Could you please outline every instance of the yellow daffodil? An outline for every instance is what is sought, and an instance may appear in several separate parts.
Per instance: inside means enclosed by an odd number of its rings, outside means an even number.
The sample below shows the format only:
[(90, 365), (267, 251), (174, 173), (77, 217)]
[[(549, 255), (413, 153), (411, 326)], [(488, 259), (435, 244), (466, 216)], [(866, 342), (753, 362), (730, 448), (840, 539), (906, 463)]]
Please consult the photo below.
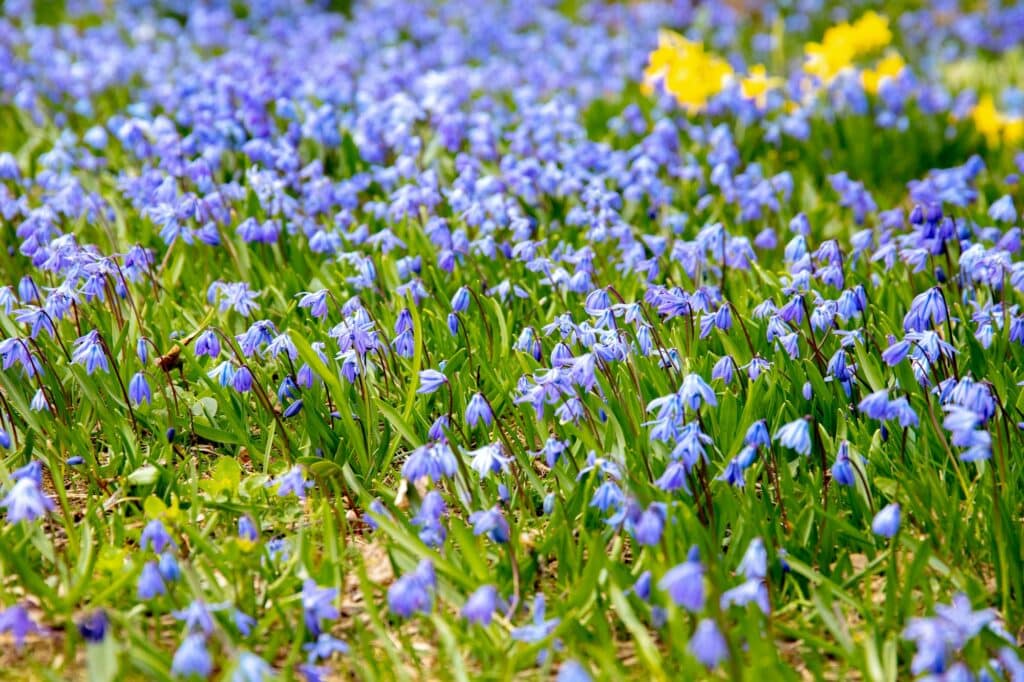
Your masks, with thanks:
[(650, 93), (657, 82), (661, 82), (668, 93), (674, 96), (681, 106), (692, 112), (703, 110), (710, 98), (722, 91), (734, 73), (731, 66), (723, 59), (711, 53), (706, 52), (702, 44), (690, 41), (675, 32), (663, 31), (659, 34), (659, 46), (649, 55), (648, 64), (644, 73), (644, 90)]
[(759, 64), (752, 67), (747, 76), (740, 83), (741, 96), (745, 99), (754, 101), (759, 108), (765, 108), (767, 101), (767, 94), (781, 84), (781, 79), (767, 76), (766, 68)]
[(990, 95), (986, 95), (976, 104), (971, 113), (970, 117), (977, 131), (985, 138), (988, 145), (992, 147), (998, 146), (1001, 142), (1010, 145), (1018, 143), (1024, 138), (1024, 119), (1016, 116), (1008, 116), (999, 111)]
[(864, 70), (861, 74), (861, 79), (862, 85), (865, 91), (871, 94), (877, 94), (882, 83), (887, 79), (899, 77), (905, 67), (905, 62), (899, 53), (891, 52), (879, 61), (874, 70), (868, 69)]
[(818, 78), (826, 84), (831, 82), (842, 72), (851, 67), (855, 59), (887, 46), (891, 41), (892, 35), (886, 18), (874, 12), (868, 12), (852, 24), (844, 22), (826, 30), (821, 42), (810, 42), (805, 47), (806, 61), (804, 65), (805, 72)]

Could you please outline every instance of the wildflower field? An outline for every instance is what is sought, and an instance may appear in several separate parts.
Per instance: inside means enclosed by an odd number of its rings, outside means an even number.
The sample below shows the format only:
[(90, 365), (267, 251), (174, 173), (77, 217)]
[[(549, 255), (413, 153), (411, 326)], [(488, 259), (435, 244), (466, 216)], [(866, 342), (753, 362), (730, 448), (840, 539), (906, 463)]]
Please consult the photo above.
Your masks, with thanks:
[(1024, 208), (1024, 5), (995, 2), (665, 1), (356, 0), (352, 2), (131, 0), (0, 1), (0, 679), (59, 680), (692, 680), (1024, 680), (1024, 262), (1018, 217)]

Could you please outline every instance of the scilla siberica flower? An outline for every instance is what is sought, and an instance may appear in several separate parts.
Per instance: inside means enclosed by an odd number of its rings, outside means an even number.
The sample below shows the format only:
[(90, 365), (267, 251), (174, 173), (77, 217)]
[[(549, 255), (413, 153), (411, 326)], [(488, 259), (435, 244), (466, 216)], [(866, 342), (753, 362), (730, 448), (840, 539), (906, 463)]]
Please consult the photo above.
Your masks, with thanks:
[(270, 665), (264, 660), (255, 654), (248, 651), (242, 651), (238, 657), (234, 671), (231, 678), (231, 682), (263, 682), (273, 678), (274, 672)]
[(206, 678), (212, 673), (213, 665), (212, 657), (207, 649), (205, 635), (193, 633), (186, 636), (173, 656), (171, 670), (173, 674), (183, 677), (194, 676)]
[(17, 523), (23, 521), (33, 521), (45, 515), (55, 508), (53, 501), (42, 491), (38, 483), (30, 477), (18, 479), (0, 503), (0, 507), (4, 507), (7, 511), (7, 519), (9, 523)]
[(491, 540), (500, 544), (508, 542), (510, 534), (510, 529), (508, 523), (498, 507), (494, 507), (490, 509), (474, 512), (469, 516), (469, 521), (473, 526), (474, 535), (486, 534)]
[(496, 442), (466, 453), (471, 457), (470, 468), (477, 472), (481, 478), (487, 478), (488, 474), (493, 473), (497, 473), (503, 470), (507, 470), (511, 458), (503, 455), (502, 445)]
[(774, 438), (783, 446), (792, 449), (802, 455), (809, 455), (811, 448), (810, 426), (808, 420), (801, 418), (784, 425), (776, 432)]
[(152, 396), (150, 387), (144, 372), (140, 371), (133, 375), (129, 382), (128, 391), (129, 398), (137, 407), (143, 402), (152, 403)]
[(659, 588), (668, 593), (674, 604), (686, 609), (692, 613), (697, 613), (703, 609), (705, 598), (704, 569), (700, 561), (698, 548), (694, 546), (690, 550), (686, 561), (669, 570), (659, 582)]
[(409, 617), (416, 613), (429, 613), (432, 605), (432, 593), (437, 584), (433, 564), (427, 559), (423, 559), (414, 571), (398, 578), (388, 589), (388, 602), (391, 612), (403, 617)]
[(728, 646), (723, 636), (714, 621), (710, 619), (703, 619), (699, 623), (687, 646), (688, 651), (701, 663), (710, 669), (716, 668), (720, 663), (728, 658)]
[(284, 497), (293, 494), (300, 499), (305, 499), (307, 490), (313, 486), (313, 482), (305, 480), (303, 470), (301, 466), (295, 465), (285, 473), (281, 475), (276, 479), (272, 479), (266, 483), (266, 487), (272, 487), (277, 486), (277, 496)]
[(314, 638), (321, 634), (320, 623), (325, 620), (333, 620), (339, 617), (339, 613), (333, 602), (337, 598), (338, 590), (333, 588), (321, 588), (312, 579), (306, 579), (303, 584), (301, 596), (305, 622), (307, 630)]
[(877, 535), (888, 538), (893, 537), (899, 529), (901, 520), (900, 505), (896, 503), (891, 503), (879, 511), (872, 520), (871, 529)]
[(699, 410), (702, 402), (712, 406), (717, 406), (717, 400), (714, 391), (703, 379), (700, 375), (694, 374), (689, 374), (684, 379), (679, 391), (680, 397), (685, 405), (694, 411)]
[(558, 674), (556, 682), (591, 682), (592, 679), (589, 673), (580, 663), (574, 660), (569, 660), (562, 664)]
[(92, 330), (75, 341), (72, 353), (72, 362), (85, 366), (87, 375), (91, 375), (98, 369), (109, 373), (109, 364), (102, 344), (102, 340), (97, 330)]
[(855, 483), (855, 473), (849, 457), (849, 442), (845, 440), (840, 443), (837, 453), (835, 461), (831, 469), (832, 476), (836, 483), (846, 486), (853, 486)]
[(429, 369), (421, 371), (419, 375), (420, 383), (417, 393), (422, 394), (428, 394), (433, 393), (448, 382), (447, 377), (442, 373), (438, 371)]
[(542, 641), (551, 635), (560, 622), (559, 618), (546, 619), (546, 601), (543, 594), (538, 593), (534, 599), (533, 608), (533, 623), (515, 628), (510, 633), (512, 639), (528, 643), (536, 643)]
[(475, 393), (470, 399), (465, 412), (465, 422), (471, 428), (481, 421), (488, 427), (492, 424), (493, 415), (489, 404), (481, 393)]
[(8, 633), (12, 636), (16, 650), (21, 650), (28, 635), (42, 633), (43, 629), (33, 620), (26, 609), (20, 605), (14, 605), (0, 612), (0, 633)]
[(467, 600), (461, 611), (461, 615), (468, 621), (477, 625), (486, 626), (490, 625), (494, 613), (502, 602), (495, 585), (484, 585), (477, 589)]

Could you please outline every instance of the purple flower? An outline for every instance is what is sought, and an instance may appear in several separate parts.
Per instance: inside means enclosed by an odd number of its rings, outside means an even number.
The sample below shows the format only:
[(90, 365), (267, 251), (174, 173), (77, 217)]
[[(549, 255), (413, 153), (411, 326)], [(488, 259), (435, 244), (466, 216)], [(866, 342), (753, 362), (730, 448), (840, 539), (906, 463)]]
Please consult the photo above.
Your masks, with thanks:
[(875, 516), (871, 523), (872, 530), (875, 534), (883, 537), (890, 538), (894, 536), (899, 529), (901, 518), (900, 509), (900, 505), (896, 503), (891, 503), (879, 511)]
[(84, 366), (88, 375), (92, 375), (98, 369), (109, 373), (109, 365), (98, 330), (92, 330), (75, 341), (72, 353), (72, 362)]
[(783, 446), (794, 450), (800, 454), (805, 456), (809, 455), (811, 448), (811, 440), (809, 422), (805, 419), (801, 418), (788, 423), (781, 427), (775, 434), (774, 438)]
[(146, 377), (144, 373), (140, 371), (133, 375), (129, 383), (128, 390), (129, 399), (138, 407), (142, 402), (151, 403), (152, 399), (151, 390)]
[(306, 495), (306, 491), (314, 485), (312, 481), (305, 480), (303, 470), (301, 466), (295, 465), (285, 473), (278, 477), (267, 482), (265, 486), (269, 487), (278, 486), (277, 493), (278, 497), (285, 497), (292, 493), (300, 499), (305, 499)]
[(422, 394), (428, 394), (433, 393), (448, 382), (447, 376), (438, 371), (429, 369), (421, 371), (419, 375), (420, 383), (417, 393)]
[(705, 598), (704, 569), (699, 559), (699, 553), (696, 547), (692, 547), (686, 561), (669, 570), (663, 577), (659, 583), (659, 588), (667, 592), (674, 603), (686, 609), (692, 613), (697, 613), (703, 609)]
[(485, 626), (490, 625), (495, 611), (501, 602), (496, 586), (484, 585), (477, 589), (467, 600), (461, 611), (461, 615), (468, 621), (475, 624)]
[(195, 676), (206, 678), (212, 673), (213, 665), (212, 657), (207, 649), (205, 635), (193, 633), (186, 636), (173, 656), (171, 670), (174, 675), (182, 677)]
[(23, 521), (33, 521), (43, 516), (54, 509), (54, 503), (48, 496), (44, 494), (36, 481), (30, 478), (21, 478), (16, 481), (14, 485), (0, 503), (7, 511), (7, 519), (9, 523), (17, 523)]
[(556, 682), (591, 682), (591, 676), (585, 667), (575, 660), (569, 660), (562, 664), (558, 674)]
[(409, 617), (416, 613), (429, 613), (432, 605), (432, 593), (436, 585), (436, 580), (433, 565), (428, 559), (423, 559), (414, 571), (397, 579), (388, 589), (388, 601), (390, 610), (397, 615), (404, 617)]
[(710, 669), (714, 669), (723, 661), (729, 659), (728, 646), (723, 636), (712, 619), (703, 619), (699, 623), (687, 646), (687, 650), (701, 663)]
[(490, 406), (484, 397), (481, 393), (476, 393), (470, 399), (465, 412), (465, 420), (467, 425), (471, 428), (481, 421), (487, 426), (492, 425), (493, 415)]
[(109, 623), (109, 618), (104, 610), (99, 609), (92, 612), (80, 620), (77, 625), (78, 631), (85, 641), (93, 644), (102, 642), (106, 636)]
[(166, 585), (156, 562), (150, 561), (145, 563), (139, 576), (137, 583), (137, 594), (140, 600), (148, 600), (166, 593)]
[(25, 608), (19, 605), (14, 605), (0, 612), (0, 632), (9, 633), (14, 640), (15, 648), (20, 651), (23, 647), (27, 636), (34, 633), (40, 634), (44, 632), (42, 628), (34, 622)]
[(915, 297), (912, 302), (910, 308), (904, 318), (903, 326), (905, 331), (911, 331), (922, 332), (941, 324), (946, 320), (948, 315), (945, 303), (941, 291), (938, 287), (934, 287)]
[(307, 631), (316, 638), (321, 633), (320, 624), (322, 620), (333, 620), (338, 618), (339, 613), (333, 602), (337, 598), (338, 590), (333, 588), (320, 588), (312, 579), (306, 579), (303, 584), (302, 593), (302, 603)]
[(1016, 221), (1017, 217), (1017, 212), (1014, 206), (1011, 195), (1003, 195), (989, 206), (988, 213), (989, 217), (996, 221), (1004, 223), (1012, 223)]
[(528, 643), (537, 643), (549, 637), (560, 622), (559, 618), (546, 619), (546, 602), (543, 594), (538, 593), (534, 599), (533, 608), (533, 623), (531, 624), (514, 628), (510, 634), (512, 639)]
[(140, 546), (143, 550), (150, 549), (158, 554), (163, 552), (165, 548), (174, 546), (173, 540), (160, 519), (154, 519), (147, 523), (142, 532), (140, 539)]
[(699, 410), (702, 402), (712, 406), (717, 406), (717, 400), (714, 391), (703, 379), (700, 375), (694, 374), (689, 374), (684, 379), (679, 391), (679, 395), (685, 405), (694, 411)]
[(491, 540), (500, 544), (508, 542), (510, 534), (510, 529), (508, 523), (499, 508), (495, 507), (487, 510), (473, 512), (469, 517), (469, 521), (473, 526), (474, 535), (486, 534)]
[(832, 476), (836, 483), (846, 486), (853, 486), (855, 483), (855, 473), (849, 457), (849, 442), (844, 440), (840, 444), (839, 448), (836, 455), (836, 459), (831, 469)]

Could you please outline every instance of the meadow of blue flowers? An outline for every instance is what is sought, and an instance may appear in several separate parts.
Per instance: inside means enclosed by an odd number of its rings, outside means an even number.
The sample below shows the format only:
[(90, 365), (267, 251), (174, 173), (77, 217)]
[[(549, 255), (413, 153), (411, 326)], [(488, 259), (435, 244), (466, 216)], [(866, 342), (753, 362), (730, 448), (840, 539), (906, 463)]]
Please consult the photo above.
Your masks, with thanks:
[(1018, 210), (1024, 200), (1024, 4), (957, 2), (461, 0), (292, 1), (2, 0), (0, 47), (0, 676), (15, 679), (380, 679), (1024, 680), (1024, 262)]

